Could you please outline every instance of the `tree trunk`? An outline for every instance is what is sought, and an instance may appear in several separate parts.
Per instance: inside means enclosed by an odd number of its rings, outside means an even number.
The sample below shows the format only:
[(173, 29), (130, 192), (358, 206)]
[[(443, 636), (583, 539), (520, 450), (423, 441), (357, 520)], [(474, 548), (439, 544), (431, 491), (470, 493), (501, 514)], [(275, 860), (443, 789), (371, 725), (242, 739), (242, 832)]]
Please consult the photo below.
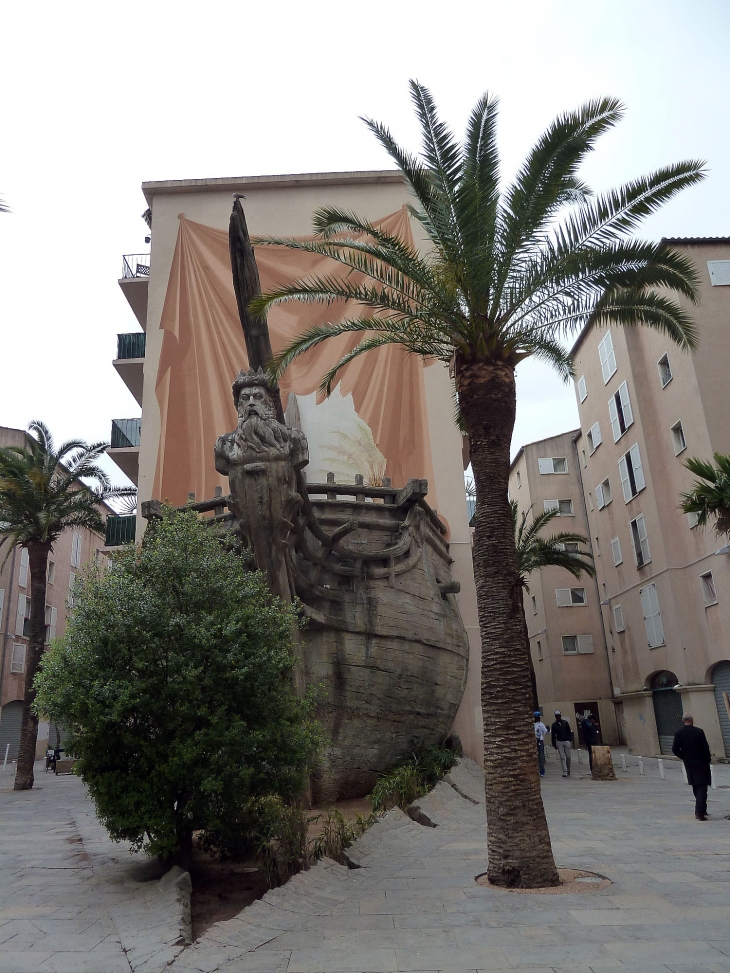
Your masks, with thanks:
[(467, 362), (456, 359), (456, 377), (460, 409), (468, 433), (476, 493), (476, 505), (473, 556), (482, 649), (481, 691), (484, 727), (485, 788), (488, 831), (489, 881), (500, 886), (533, 888), (558, 885), (559, 879), (552, 852), (537, 770), (532, 712), (532, 691), (522, 596), (518, 581), (514, 532), (508, 497), (511, 440), (515, 417), (516, 397), (514, 367), (486, 362)]
[(32, 709), (35, 696), (33, 682), (44, 652), (45, 640), (45, 611), (47, 562), (51, 544), (35, 542), (29, 542), (27, 546), (31, 579), (31, 606), (29, 643), (27, 652), (23, 708), (19, 749), (14, 786), (15, 790), (32, 789), (34, 781), (34, 767), (38, 728), (38, 719)]

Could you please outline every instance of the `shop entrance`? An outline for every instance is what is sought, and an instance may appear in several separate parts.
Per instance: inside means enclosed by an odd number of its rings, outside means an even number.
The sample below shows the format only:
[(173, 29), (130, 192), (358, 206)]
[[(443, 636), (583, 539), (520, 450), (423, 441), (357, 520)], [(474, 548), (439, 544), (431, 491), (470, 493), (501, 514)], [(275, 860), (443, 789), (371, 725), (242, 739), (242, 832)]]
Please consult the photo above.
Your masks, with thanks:
[(678, 679), (674, 673), (667, 671), (661, 671), (651, 678), (650, 685), (652, 692), (654, 711), (661, 754), (672, 754), (672, 745), (675, 733), (681, 728), (683, 711), (681, 695), (675, 688), (678, 683)]
[(720, 726), (724, 744), (725, 755), (730, 758), (730, 661), (722, 661), (713, 669), (712, 676)]

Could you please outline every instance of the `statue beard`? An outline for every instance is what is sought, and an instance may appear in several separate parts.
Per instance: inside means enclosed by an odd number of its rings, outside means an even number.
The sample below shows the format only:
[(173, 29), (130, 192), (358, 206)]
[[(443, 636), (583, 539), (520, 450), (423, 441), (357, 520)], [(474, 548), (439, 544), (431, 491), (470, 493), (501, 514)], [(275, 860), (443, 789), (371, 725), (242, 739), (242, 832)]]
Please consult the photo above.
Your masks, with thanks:
[(263, 419), (255, 413), (251, 413), (246, 419), (240, 419), (237, 428), (236, 440), (240, 448), (248, 448), (255, 452), (263, 452), (271, 450), (283, 451), (288, 448), (290, 439), (289, 429), (274, 418), (268, 419)]

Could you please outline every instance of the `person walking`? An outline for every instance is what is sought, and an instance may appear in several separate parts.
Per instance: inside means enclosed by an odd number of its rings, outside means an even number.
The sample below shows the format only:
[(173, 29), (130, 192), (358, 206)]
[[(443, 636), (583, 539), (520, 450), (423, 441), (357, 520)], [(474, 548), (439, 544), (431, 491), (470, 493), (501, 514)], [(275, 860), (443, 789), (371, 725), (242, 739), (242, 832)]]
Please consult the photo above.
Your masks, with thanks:
[(557, 750), (560, 757), (562, 769), (562, 775), (564, 778), (570, 776), (571, 760), (571, 746), (573, 738), (573, 732), (567, 720), (563, 719), (560, 711), (554, 711), (555, 720), (551, 727), (551, 740), (553, 748)]
[(542, 722), (540, 710), (533, 713), (534, 719), (534, 725), (537, 747), (539, 772), (541, 777), (545, 775), (545, 754), (544, 739), (549, 732), (547, 726)]
[(689, 713), (683, 713), (683, 725), (675, 735), (672, 747), (672, 753), (684, 762), (688, 784), (692, 786), (695, 799), (695, 816), (697, 820), (707, 821), (707, 797), (708, 787), (711, 783), (711, 752), (704, 731), (700, 728), (694, 726), (693, 716)]
[(592, 773), (592, 747), (599, 744), (599, 732), (598, 727), (591, 719), (590, 713), (583, 720), (581, 726), (583, 736), (583, 740), (587, 749), (589, 758), (589, 766)]

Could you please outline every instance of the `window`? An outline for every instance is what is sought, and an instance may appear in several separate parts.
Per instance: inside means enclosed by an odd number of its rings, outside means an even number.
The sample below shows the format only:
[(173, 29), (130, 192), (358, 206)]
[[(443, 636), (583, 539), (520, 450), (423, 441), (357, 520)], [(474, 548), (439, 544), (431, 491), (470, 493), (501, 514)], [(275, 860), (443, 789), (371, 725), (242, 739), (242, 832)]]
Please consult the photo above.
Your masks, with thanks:
[(621, 632), (625, 631), (625, 624), (623, 611), (621, 605), (614, 605), (613, 611), (615, 631), (617, 632)]
[(640, 594), (649, 648), (656, 647), (665, 644), (663, 627), (655, 583), (640, 589)]
[(686, 441), (681, 421), (677, 421), (671, 428), (672, 439), (675, 455), (679, 455), (686, 447)]
[(18, 597), (18, 604), (16, 618), (15, 635), (28, 638), (30, 633), (30, 612), (31, 598), (21, 594)]
[(518, 489), (521, 487), (521, 474), (519, 470), (517, 470), (516, 473), (516, 481)]
[(705, 573), (700, 576), (705, 607), (715, 604), (718, 602), (713, 575), (711, 571)]
[(690, 529), (691, 529), (697, 526), (699, 519), (699, 514), (695, 512), (690, 512), (686, 514), (687, 519)]
[(673, 377), (667, 353), (665, 354), (659, 360), (657, 364), (662, 388), (666, 387)]
[(597, 422), (592, 425), (587, 434), (587, 438), (589, 446), (589, 453), (592, 455), (601, 443), (602, 439), (599, 422)]
[(612, 502), (612, 494), (609, 480), (607, 477), (600, 485), (596, 487), (595, 493), (597, 506), (599, 510)]
[(537, 615), (537, 611), (536, 596), (532, 595), (531, 598), (533, 613), (533, 615)]
[(73, 594), (76, 576), (72, 571), (69, 576), (69, 581), (67, 601), (68, 606), (71, 607), (74, 605), (74, 596)]
[(26, 646), (22, 643), (12, 643), (11, 650), (11, 658), (10, 673), (23, 673), (25, 670)]
[(627, 453), (621, 457), (618, 464), (625, 502), (627, 503), (646, 487), (638, 444), (634, 444)]
[(641, 567), (650, 562), (651, 559), (646, 530), (644, 515), (640, 514), (634, 520), (630, 521), (630, 529), (636, 563), (637, 567)]
[(610, 330), (598, 345), (599, 357), (604, 383), (607, 384), (612, 375), (616, 372), (617, 368), (611, 333)]
[(586, 591), (584, 587), (577, 588), (565, 588), (555, 589), (557, 603), (558, 607), (563, 607), (584, 606), (587, 604)]
[(557, 511), (559, 516), (574, 516), (573, 501), (569, 499), (564, 500), (543, 500), (544, 512)]
[(81, 562), (82, 536), (77, 533), (72, 533), (71, 567), (80, 568)]
[(45, 614), (45, 643), (47, 644), (56, 637), (57, 608), (46, 605)]
[(20, 587), (26, 587), (28, 582), (29, 566), (29, 556), (27, 548), (21, 548), (20, 564), (19, 568), (18, 583)]
[(707, 261), (708, 269), (712, 286), (725, 286), (730, 285), (730, 260)]
[(538, 458), (539, 474), (563, 474), (567, 473), (567, 460), (563, 457), (550, 457), (546, 458)]
[(55, 561), (49, 559), (47, 567), (47, 582), (49, 585), (53, 585), (55, 580)]
[(563, 654), (592, 654), (594, 651), (592, 635), (569, 635), (567, 636), (562, 636)]
[(611, 541), (611, 546), (614, 564), (616, 566), (622, 563), (623, 560), (621, 550), (620, 541), (618, 537), (614, 537)]
[(578, 542), (566, 542), (561, 545), (563, 550), (570, 553), (579, 553), (580, 548)]
[(608, 402), (608, 407), (614, 442), (617, 442), (626, 431), (633, 423), (633, 414), (630, 401), (627, 383), (623, 382), (615, 394)]
[(578, 380), (577, 384), (577, 388), (580, 402), (582, 403), (587, 397), (587, 390), (585, 378), (583, 375)]

